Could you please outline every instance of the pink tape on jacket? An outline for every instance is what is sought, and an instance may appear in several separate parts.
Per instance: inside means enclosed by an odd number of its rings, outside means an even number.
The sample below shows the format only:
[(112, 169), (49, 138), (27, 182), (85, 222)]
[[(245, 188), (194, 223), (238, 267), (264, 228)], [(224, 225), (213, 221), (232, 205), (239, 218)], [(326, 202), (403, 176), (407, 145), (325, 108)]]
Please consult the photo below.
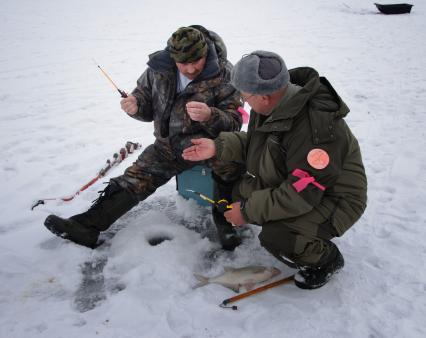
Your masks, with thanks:
[(249, 120), (250, 116), (248, 112), (242, 107), (240, 107), (242, 106), (238, 107), (237, 111), (241, 114), (243, 122), (243, 124), (247, 124)]
[(315, 181), (315, 178), (309, 175), (309, 173), (299, 169), (295, 169), (292, 173), (292, 175), (299, 178), (299, 180), (294, 183), (292, 185), (298, 193), (302, 191), (311, 183), (324, 192), (325, 188), (325, 187)]

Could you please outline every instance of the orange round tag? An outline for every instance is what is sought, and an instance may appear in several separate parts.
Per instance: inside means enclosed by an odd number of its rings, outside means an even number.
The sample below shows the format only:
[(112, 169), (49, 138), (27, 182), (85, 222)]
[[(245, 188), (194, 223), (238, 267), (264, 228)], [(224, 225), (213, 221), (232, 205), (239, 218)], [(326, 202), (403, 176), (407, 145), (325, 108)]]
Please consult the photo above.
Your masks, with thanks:
[(321, 149), (317, 148), (313, 149), (308, 153), (307, 158), (309, 165), (316, 169), (322, 169), (326, 168), (329, 163), (329, 156), (327, 152)]

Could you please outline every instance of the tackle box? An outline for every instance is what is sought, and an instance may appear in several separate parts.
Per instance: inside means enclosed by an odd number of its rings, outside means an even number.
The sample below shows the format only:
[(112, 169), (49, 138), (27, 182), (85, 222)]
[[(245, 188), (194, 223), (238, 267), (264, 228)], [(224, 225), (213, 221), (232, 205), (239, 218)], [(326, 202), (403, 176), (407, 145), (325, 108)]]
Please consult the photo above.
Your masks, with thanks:
[(191, 198), (195, 200), (199, 205), (206, 206), (211, 206), (211, 203), (206, 201), (201, 198), (196, 194), (186, 190), (192, 190), (200, 193), (206, 196), (211, 199), (213, 199), (213, 184), (212, 171), (209, 167), (202, 165), (197, 165), (190, 169), (185, 171), (180, 174), (176, 176), (176, 184), (178, 192), (180, 195), (187, 199)]

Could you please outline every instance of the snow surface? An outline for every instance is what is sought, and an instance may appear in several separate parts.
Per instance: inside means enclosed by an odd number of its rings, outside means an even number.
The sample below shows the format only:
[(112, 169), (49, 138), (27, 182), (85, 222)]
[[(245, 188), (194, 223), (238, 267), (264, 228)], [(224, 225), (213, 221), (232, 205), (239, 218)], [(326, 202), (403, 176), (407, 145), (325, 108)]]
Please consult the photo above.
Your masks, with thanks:
[[(0, 148), (1, 189), (0, 202), (0, 337), (285, 337), (425, 337), (426, 299), (425, 245), (426, 231), (425, 191), (426, 51), (426, 3), (415, 0), (411, 15), (379, 15), (372, 1), (360, 1), (221, 0), (206, 2), (192, 0), (170, 2), (162, 0), (90, 1), (17, 0), (0, 2), (0, 103), (1, 107)], [(152, 124), (138, 122), (126, 116), (119, 108), (119, 97), (93, 63), (95, 58), (123, 90), (130, 91), (145, 68), (148, 54), (164, 47), (167, 39), (176, 28), (191, 24), (201, 24), (219, 33), (227, 43), (230, 60), (235, 63), (244, 54), (257, 49), (271, 50), (283, 55), (288, 67), (311, 66), (327, 77), (352, 110), (347, 120), (360, 142), (369, 181), (369, 203), (365, 216), (337, 242), (346, 259), (345, 269), (326, 286), (315, 291), (303, 291), (291, 285), (282, 286), (236, 303), (238, 311), (219, 308), (218, 303), (234, 294), (220, 285), (210, 285), (194, 290), (194, 273), (213, 276), (221, 273), (225, 266), (239, 267), (256, 264), (277, 266), (285, 277), (293, 272), (268, 254), (259, 244), (257, 237), (259, 228), (249, 226), (244, 232), (245, 242), (231, 254), (219, 250), (208, 210), (177, 196), (173, 180), (121, 219), (105, 234), (111, 244), (93, 251), (53, 236), (42, 224), (49, 213), (67, 217), (86, 210), (103, 185), (100, 181), (69, 203), (50, 202), (31, 211), (30, 207), (37, 199), (71, 194), (94, 176), (108, 158), (129, 140), (148, 145), (153, 141)], [(119, 175), (138, 155), (133, 155), (110, 173), (110, 178)], [(171, 238), (156, 246), (150, 246), (148, 240), (160, 236)]]

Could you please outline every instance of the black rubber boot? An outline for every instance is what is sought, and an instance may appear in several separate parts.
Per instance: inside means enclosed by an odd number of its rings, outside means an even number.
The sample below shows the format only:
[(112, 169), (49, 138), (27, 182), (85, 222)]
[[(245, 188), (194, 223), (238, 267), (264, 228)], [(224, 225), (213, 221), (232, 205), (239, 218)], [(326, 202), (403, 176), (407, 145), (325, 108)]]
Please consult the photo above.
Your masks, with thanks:
[(213, 217), (217, 230), (218, 237), (223, 249), (225, 250), (232, 251), (241, 244), (241, 239), (232, 225), (228, 223), (222, 213), (216, 210), (213, 210)]
[(329, 254), (325, 258), (320, 260), (319, 264), (315, 267), (299, 267), (300, 270), (296, 273), (295, 278), (295, 285), (303, 289), (316, 289), (324, 285), (337, 273), (343, 268), (344, 264), (344, 260), (342, 255), (337, 247), (334, 243), (330, 242), (331, 248)]
[(110, 181), (107, 187), (102, 191), (100, 196), (94, 203), (90, 209), (84, 213), (73, 216), (67, 219), (64, 219), (54, 215), (49, 215), (43, 224), (53, 233), (58, 236), (72, 241), (77, 244), (92, 248), (96, 247), (100, 232), (106, 230), (119, 218), (135, 206), (138, 202), (134, 196), (119, 186), (114, 181)]
[[(213, 207), (212, 210), (213, 219), (215, 223), (219, 240), (224, 250), (233, 251), (236, 247), (240, 245), (242, 241), (235, 229), (229, 222), (227, 222), (222, 212), (215, 207)], [(228, 183), (220, 179), (217, 175), (213, 174), (214, 183), (214, 197), (215, 201), (226, 199), (230, 203), (232, 203), (232, 189), (233, 185), (232, 183)]]

